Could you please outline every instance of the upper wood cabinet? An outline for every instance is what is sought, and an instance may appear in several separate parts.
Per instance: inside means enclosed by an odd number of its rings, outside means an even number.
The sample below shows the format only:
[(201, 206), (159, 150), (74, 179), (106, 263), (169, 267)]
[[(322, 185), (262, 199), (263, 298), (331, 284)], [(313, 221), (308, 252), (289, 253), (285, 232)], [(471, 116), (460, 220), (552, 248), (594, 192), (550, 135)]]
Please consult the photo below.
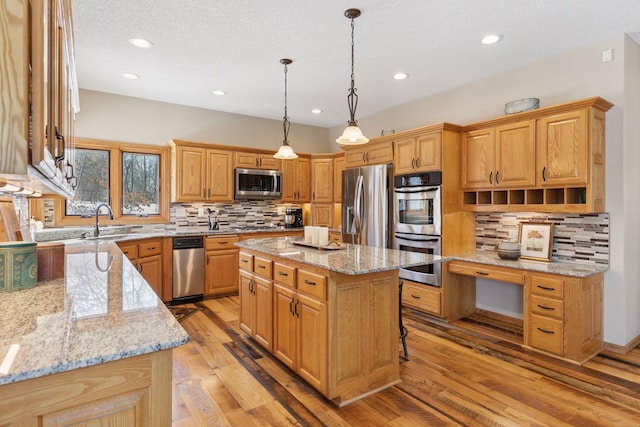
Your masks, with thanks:
[(478, 211), (531, 211), (588, 213), (605, 211), (605, 113), (614, 105), (601, 98), (596, 97), (521, 113), (467, 126), (463, 135), (463, 206), (465, 210)]
[[(74, 118), (79, 106), (74, 54), (73, 33), (70, 0), (44, 0), (40, 1), (13, 0), (0, 4), (0, 43), (3, 67), (3, 83), (0, 87), (4, 116), (11, 118), (3, 123), (3, 137), (0, 143), (0, 173), (6, 176), (8, 182), (16, 180), (18, 186), (45, 193), (55, 193), (65, 197), (73, 196), (77, 182), (74, 169)], [(32, 164), (37, 173), (27, 169)]]
[(312, 164), (312, 190), (311, 201), (315, 203), (333, 203), (334, 187), (333, 157), (312, 157), (311, 166)]
[(369, 143), (356, 146), (348, 146), (342, 147), (345, 152), (345, 168), (350, 168), (376, 164), (389, 163), (393, 162), (393, 143), (389, 139), (389, 141)]
[(535, 185), (535, 120), (529, 120), (500, 126), (464, 132), (462, 147), (462, 185), (464, 189), (477, 188), (500, 187), (526, 187)]
[(172, 200), (178, 202), (203, 201), (213, 201), (228, 202), (233, 200), (233, 181), (232, 158), (233, 152), (208, 148), (201, 145), (184, 144), (180, 141), (170, 141), (169, 145), (172, 150)]
[(438, 171), (442, 170), (441, 156), (442, 136), (442, 132), (433, 132), (415, 137), (401, 138), (394, 141), (394, 174), (408, 174), (416, 172)]
[(235, 167), (238, 168), (256, 169), (281, 170), (281, 160), (274, 158), (272, 154), (252, 152), (243, 152), (239, 151), (235, 153)]
[(282, 180), (282, 195), (281, 202), (305, 203), (310, 201), (311, 187), (311, 162), (310, 158), (303, 157), (299, 157), (291, 160), (285, 160), (281, 162)]

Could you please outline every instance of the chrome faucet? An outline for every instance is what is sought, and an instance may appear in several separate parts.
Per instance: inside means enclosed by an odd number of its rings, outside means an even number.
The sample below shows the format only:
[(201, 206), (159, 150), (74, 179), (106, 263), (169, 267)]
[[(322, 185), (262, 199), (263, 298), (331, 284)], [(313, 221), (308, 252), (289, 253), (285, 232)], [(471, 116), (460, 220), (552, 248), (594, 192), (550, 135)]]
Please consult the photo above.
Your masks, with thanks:
[(99, 226), (99, 212), (100, 210), (103, 206), (107, 208), (109, 213), (109, 219), (113, 221), (113, 213), (111, 207), (106, 203), (102, 203), (97, 206), (95, 213), (95, 221), (94, 238), (98, 238), (100, 233)]

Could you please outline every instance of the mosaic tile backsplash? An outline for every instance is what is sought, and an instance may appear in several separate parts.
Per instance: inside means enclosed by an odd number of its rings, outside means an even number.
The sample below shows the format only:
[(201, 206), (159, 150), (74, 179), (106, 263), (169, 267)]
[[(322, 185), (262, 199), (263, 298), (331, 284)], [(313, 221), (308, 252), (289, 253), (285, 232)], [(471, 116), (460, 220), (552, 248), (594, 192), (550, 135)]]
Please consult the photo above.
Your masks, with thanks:
[(609, 214), (557, 214), (535, 213), (476, 213), (476, 249), (481, 250), (487, 250), (494, 251), (501, 240), (517, 240), (520, 222), (548, 222), (553, 223), (552, 261), (591, 264), (602, 264), (607, 265), (609, 261)]

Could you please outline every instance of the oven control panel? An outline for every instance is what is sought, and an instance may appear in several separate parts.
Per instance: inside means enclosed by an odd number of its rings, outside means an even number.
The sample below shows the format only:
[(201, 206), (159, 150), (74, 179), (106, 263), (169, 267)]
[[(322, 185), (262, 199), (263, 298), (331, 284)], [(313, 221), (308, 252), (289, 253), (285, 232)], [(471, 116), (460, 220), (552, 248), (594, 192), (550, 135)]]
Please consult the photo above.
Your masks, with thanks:
[(394, 187), (398, 188), (405, 187), (435, 186), (441, 185), (442, 181), (442, 171), (434, 171), (432, 172), (427, 172), (418, 174), (414, 174), (400, 175), (394, 177)]

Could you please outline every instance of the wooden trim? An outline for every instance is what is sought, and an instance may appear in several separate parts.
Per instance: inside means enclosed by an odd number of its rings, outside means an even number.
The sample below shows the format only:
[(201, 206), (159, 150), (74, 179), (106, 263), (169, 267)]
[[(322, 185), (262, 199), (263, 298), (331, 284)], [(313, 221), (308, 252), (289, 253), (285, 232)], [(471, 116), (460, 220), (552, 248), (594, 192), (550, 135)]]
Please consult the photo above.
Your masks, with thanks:
[(628, 353), (640, 344), (640, 334), (630, 341), (625, 345), (620, 345), (604, 342), (604, 350), (623, 355)]
[[(170, 219), (171, 180), (170, 159), (170, 152), (168, 147), (161, 146), (80, 138), (75, 138), (76, 148), (85, 149), (91, 149), (109, 151), (110, 159), (110, 205), (113, 211), (115, 221), (119, 224), (169, 223)], [(160, 164), (159, 168), (160, 178), (160, 213), (156, 215), (150, 215), (146, 217), (139, 217), (128, 215), (122, 215), (121, 190), (121, 157), (122, 153), (156, 154), (160, 156)], [(57, 226), (86, 225), (94, 225), (95, 218), (83, 218), (65, 215), (65, 199), (55, 198), (54, 223)]]

